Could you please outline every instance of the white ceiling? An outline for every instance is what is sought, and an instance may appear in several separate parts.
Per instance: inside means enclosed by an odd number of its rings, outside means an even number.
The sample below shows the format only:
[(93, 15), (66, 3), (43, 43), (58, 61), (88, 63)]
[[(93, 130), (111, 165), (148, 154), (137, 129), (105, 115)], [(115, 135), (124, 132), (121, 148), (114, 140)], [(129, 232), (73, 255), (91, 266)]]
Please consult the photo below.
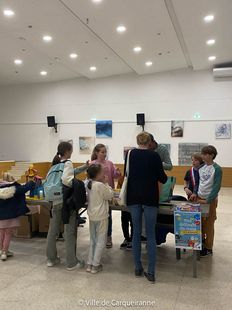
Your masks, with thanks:
[[(191, 67), (195, 70), (207, 69), (218, 63), (232, 61), (232, 25), (231, 21), (232, 11), (232, 0), (103, 0), (99, 3), (95, 3), (91, 0), (0, 0), (0, 84), (12, 84), (63, 80), (79, 77), (85, 77), (91, 79), (134, 72), (140, 75)], [(212, 23), (204, 24), (203, 17), (208, 14), (215, 14), (215, 19)], [(3, 16), (3, 9), (11, 8), (16, 14), (12, 17)], [(125, 25), (128, 29), (122, 34), (116, 33), (116, 27), (121, 24)], [(46, 33), (53, 37), (52, 42), (46, 43), (41, 39)], [(212, 46), (206, 46), (206, 40), (212, 38), (216, 39), (216, 44)], [(135, 54), (132, 48), (138, 45), (142, 47), (141, 53)], [(69, 59), (69, 53), (76, 52), (79, 56), (76, 60)], [(217, 55), (215, 63), (210, 63), (207, 57), (212, 55)], [(24, 64), (17, 66), (13, 63), (16, 58), (22, 59)], [(39, 74), (41, 70), (48, 71), (47, 77), (43, 77)], [(89, 70), (89, 66), (97, 66), (97, 71), (93, 72)], [(153, 65), (149, 67), (144, 66), (146, 61), (152, 61)]]

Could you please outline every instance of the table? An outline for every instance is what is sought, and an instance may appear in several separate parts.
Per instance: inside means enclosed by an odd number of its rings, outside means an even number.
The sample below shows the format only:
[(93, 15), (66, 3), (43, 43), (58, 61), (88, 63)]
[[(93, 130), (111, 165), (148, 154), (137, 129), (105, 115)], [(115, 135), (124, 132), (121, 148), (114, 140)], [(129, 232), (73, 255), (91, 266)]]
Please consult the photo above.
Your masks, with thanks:
[[(174, 210), (176, 205), (185, 203), (182, 201), (171, 201), (168, 203), (160, 203), (159, 206), (158, 214), (169, 215), (167, 216), (174, 217)], [(28, 205), (40, 205), (49, 208), (50, 211), (52, 207), (52, 202), (47, 201), (43, 199), (41, 199), (27, 198), (26, 201)], [(197, 261), (200, 260), (200, 251), (194, 249), (193, 254), (193, 277), (197, 279)], [(125, 206), (113, 205), (112, 203), (110, 206), (111, 210), (118, 211), (125, 211), (129, 212), (129, 208)], [(204, 204), (202, 205), (201, 206), (201, 211), (202, 217), (208, 217), (209, 211), (209, 204)], [(176, 249), (176, 259), (179, 260), (181, 259), (181, 249), (177, 248)], [(174, 228), (174, 224), (166, 224), (158, 223), (158, 225), (168, 227)], [(86, 211), (86, 207), (82, 209), (81, 214)]]

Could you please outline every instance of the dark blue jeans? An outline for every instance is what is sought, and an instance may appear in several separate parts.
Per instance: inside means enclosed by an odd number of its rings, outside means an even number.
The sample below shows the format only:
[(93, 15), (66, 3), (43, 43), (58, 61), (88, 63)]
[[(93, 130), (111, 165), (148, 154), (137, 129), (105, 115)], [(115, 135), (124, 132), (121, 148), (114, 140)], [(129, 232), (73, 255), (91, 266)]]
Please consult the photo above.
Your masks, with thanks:
[(155, 274), (156, 254), (156, 244), (155, 229), (158, 209), (154, 206), (136, 205), (130, 205), (129, 208), (131, 213), (133, 226), (133, 230), (132, 247), (135, 265), (135, 269), (142, 269), (141, 256), (141, 243), (142, 221), (142, 213), (144, 210), (145, 226), (147, 241), (148, 265), (148, 273)]

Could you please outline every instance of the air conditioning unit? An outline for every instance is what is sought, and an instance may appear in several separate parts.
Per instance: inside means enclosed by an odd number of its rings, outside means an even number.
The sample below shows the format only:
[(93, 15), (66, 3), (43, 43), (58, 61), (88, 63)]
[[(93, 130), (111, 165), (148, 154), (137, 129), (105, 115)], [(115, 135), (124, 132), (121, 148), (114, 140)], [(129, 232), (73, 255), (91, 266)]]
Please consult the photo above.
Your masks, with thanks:
[(223, 68), (213, 68), (213, 75), (215, 78), (219, 78), (232, 77), (232, 67), (225, 67)]

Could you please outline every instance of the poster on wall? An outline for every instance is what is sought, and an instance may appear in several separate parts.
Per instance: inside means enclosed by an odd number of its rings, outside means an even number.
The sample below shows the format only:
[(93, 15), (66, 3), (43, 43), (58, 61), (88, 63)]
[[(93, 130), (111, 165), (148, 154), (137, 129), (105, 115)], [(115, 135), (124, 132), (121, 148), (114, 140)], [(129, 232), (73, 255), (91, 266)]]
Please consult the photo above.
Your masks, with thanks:
[(217, 123), (215, 129), (215, 138), (218, 139), (230, 139), (231, 137), (231, 124), (229, 123)]
[(208, 144), (206, 143), (179, 143), (178, 146), (178, 162), (179, 166), (191, 166), (192, 164), (192, 160), (191, 158), (194, 153), (201, 153), (201, 149)]
[(202, 250), (202, 244), (201, 221), (201, 217), (200, 206), (190, 206), (186, 205), (184, 206), (177, 206), (174, 212), (174, 224), (175, 240), (175, 244), (176, 248), (190, 249), (197, 250)]
[(60, 138), (59, 143), (64, 142), (68, 142), (73, 145), (73, 140), (71, 139), (61, 139)]
[(95, 138), (93, 137), (85, 137), (81, 136), (83, 137), (79, 137), (79, 153), (82, 154), (92, 154), (93, 149), (95, 145)]
[(125, 146), (123, 150), (123, 159), (125, 160), (127, 154), (129, 150), (131, 150), (135, 149), (135, 147), (129, 146)]
[(184, 121), (172, 121), (171, 124), (171, 137), (183, 137), (184, 131)]
[(112, 121), (110, 120), (97, 120), (96, 123), (96, 137), (99, 138), (112, 138)]

